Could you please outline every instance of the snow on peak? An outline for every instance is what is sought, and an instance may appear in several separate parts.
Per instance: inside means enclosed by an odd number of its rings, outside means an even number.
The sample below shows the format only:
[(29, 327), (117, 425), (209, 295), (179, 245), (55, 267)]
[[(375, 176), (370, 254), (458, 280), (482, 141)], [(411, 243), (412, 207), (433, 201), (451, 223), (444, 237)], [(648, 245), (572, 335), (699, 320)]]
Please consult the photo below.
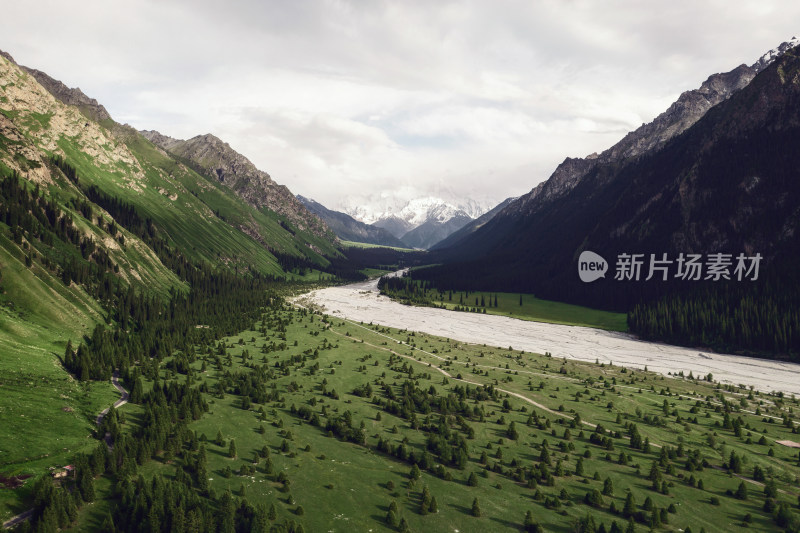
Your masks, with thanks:
[(406, 201), (392, 201), (388, 198), (382, 198), (377, 202), (364, 205), (346, 205), (340, 209), (347, 214), (365, 223), (370, 224), (390, 218), (398, 218), (403, 220), (413, 227), (419, 226), (429, 220), (434, 220), (443, 223), (457, 216), (473, 218), (479, 217), (494, 206), (488, 202), (481, 202), (470, 199), (459, 201), (447, 201), (437, 196), (425, 196)]
[(399, 211), (398, 216), (413, 225), (417, 226), (422, 224), (433, 217), (442, 222), (449, 220), (459, 209), (439, 198), (433, 197), (424, 197), (411, 200)]
[(782, 43), (777, 47), (770, 50), (761, 56), (751, 67), (760, 72), (775, 60), (788, 50), (797, 46), (800, 45), (800, 39), (793, 37), (790, 40)]

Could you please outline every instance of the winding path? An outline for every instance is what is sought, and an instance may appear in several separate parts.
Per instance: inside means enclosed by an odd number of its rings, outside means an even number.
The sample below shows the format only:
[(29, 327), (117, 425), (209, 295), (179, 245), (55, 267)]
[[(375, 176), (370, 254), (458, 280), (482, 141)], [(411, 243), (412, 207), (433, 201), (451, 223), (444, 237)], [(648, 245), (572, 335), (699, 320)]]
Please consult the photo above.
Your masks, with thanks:
[[(115, 370), (112, 376), (111, 381), (114, 387), (120, 392), (121, 396), (113, 405), (115, 409), (127, 403), (129, 398), (129, 393), (119, 384), (119, 372)], [(2, 529), (10, 529), (29, 519), (33, 515), (34, 509), (30, 509), (17, 515), (2, 523)], [(104, 417), (110, 410), (110, 406), (99, 413), (96, 420), (96, 425), (100, 426)], [(113, 445), (110, 434), (107, 433), (105, 437), (106, 443), (110, 450)]]
[[(121, 395), (120, 399), (113, 404), (113, 408), (116, 409), (128, 402), (129, 396), (128, 391), (121, 386), (119, 382), (119, 373), (116, 369), (112, 376), (111, 381), (114, 387), (119, 391)], [(110, 407), (100, 412), (96, 420), (96, 424), (99, 426), (102, 422), (103, 418), (107, 415), (110, 410)]]

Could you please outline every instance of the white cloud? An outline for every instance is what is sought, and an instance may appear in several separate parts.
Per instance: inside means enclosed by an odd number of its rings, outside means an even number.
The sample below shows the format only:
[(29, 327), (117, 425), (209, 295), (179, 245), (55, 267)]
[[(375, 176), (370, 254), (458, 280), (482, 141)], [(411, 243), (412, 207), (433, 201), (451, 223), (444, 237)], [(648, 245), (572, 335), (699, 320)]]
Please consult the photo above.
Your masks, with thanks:
[(789, 1), (698, 2), (682, 0), (657, 5), (629, 0), (594, 1), (378, 1), (316, 0), (251, 2), (244, 0), (163, 2), (143, 0), (120, 4), (97, 0), (75, 3), (36, 1), (7, 3), (0, 25), (1, 46), (23, 64), (36, 67), (100, 100), (117, 119), (182, 138), (214, 132), (290, 188), (332, 206), (352, 197), (379, 197), (382, 191), (397, 190), (398, 195), (452, 193), (497, 200), (524, 193), (546, 177), (562, 159), (605, 149), (641, 123), (651, 120), (683, 91), (697, 87), (710, 74), (754, 61), (759, 55), (795, 34), (800, 5)]

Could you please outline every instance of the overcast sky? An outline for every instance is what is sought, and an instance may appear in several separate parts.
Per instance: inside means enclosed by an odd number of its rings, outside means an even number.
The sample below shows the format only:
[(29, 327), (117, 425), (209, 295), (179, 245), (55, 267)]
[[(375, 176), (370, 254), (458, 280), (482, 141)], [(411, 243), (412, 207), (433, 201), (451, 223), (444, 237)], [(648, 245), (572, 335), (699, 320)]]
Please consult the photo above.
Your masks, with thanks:
[(209, 132), (217, 135), (293, 191), (333, 207), (390, 194), (405, 196), (442, 195), (497, 201), (526, 192), (549, 175), (566, 156), (581, 156), (610, 147), (630, 130), (652, 120), (683, 92), (697, 87), (711, 74), (754, 62), (762, 53), (799, 33), (800, 1), (726, 1), (674, 0), (667, 2), (617, 1), (347, 1), (343, 0), (241, 1), (40, 1), (0, 0), (0, 47), (22, 64), (39, 69), (101, 101), (116, 120), (183, 139)]

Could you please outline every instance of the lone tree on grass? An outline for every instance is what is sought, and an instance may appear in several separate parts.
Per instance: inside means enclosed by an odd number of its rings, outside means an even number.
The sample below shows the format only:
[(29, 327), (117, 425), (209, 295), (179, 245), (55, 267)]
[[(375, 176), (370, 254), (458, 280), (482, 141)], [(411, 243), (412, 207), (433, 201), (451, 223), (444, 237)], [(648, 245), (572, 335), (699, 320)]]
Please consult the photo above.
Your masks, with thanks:
[(534, 521), (533, 515), (531, 511), (527, 511), (525, 517), (523, 525), (525, 533), (541, 533), (544, 531), (539, 524)]
[(747, 488), (744, 481), (742, 481), (738, 487), (735, 494), (735, 497), (740, 500), (746, 500), (748, 496), (747, 492)]
[(236, 448), (235, 439), (231, 439), (229, 447), (229, 457), (232, 458), (236, 458), (237, 456), (237, 452)]
[(472, 505), (471, 512), (472, 516), (476, 517), (480, 517), (481, 515), (481, 511), (478, 500), (477, 498), (474, 498)]

